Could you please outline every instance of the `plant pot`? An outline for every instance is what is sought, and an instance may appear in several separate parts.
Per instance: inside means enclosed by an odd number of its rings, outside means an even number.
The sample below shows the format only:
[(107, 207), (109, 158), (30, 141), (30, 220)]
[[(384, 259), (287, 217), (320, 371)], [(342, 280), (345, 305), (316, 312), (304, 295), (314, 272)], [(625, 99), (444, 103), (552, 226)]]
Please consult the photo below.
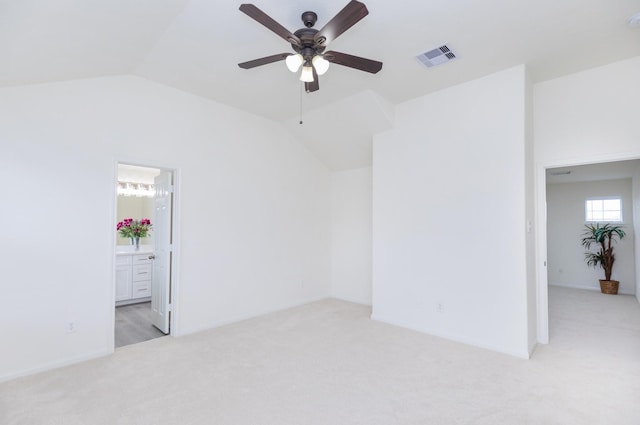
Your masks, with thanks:
[(601, 293), (606, 294), (618, 294), (619, 282), (620, 281), (614, 280), (599, 280), (601, 289)]

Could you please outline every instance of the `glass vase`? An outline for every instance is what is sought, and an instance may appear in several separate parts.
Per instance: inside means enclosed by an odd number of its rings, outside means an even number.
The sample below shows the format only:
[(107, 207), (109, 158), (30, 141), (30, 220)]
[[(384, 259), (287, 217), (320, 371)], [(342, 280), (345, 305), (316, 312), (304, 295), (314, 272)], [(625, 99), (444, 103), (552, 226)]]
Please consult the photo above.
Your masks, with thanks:
[(134, 246), (136, 251), (139, 250), (140, 244), (140, 237), (131, 237), (130, 240), (131, 245)]

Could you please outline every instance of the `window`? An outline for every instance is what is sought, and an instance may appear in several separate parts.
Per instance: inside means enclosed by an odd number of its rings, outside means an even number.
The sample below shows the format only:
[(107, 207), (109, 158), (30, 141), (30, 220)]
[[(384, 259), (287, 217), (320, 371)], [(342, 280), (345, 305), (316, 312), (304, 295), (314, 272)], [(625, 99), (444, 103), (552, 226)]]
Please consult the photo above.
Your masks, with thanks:
[(588, 222), (622, 222), (621, 202), (621, 198), (609, 198), (607, 199), (588, 199), (585, 204), (586, 208), (585, 220)]

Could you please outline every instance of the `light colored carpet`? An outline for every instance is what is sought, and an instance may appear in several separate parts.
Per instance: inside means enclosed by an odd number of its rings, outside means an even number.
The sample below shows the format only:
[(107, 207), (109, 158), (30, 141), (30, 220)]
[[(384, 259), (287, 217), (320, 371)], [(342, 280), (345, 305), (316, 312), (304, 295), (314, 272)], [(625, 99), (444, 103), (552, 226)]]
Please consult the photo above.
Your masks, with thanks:
[(292, 425), (499, 424), (597, 424), (636, 425), (640, 423), (640, 307), (632, 296), (607, 296), (592, 292), (551, 288), (551, 345), (539, 347), (533, 358), (527, 361), (371, 321), (369, 308), (335, 300), (328, 300), (181, 338), (161, 338), (121, 348), (112, 356), (0, 384), (0, 424), (81, 424), (85, 425), (166, 424)]

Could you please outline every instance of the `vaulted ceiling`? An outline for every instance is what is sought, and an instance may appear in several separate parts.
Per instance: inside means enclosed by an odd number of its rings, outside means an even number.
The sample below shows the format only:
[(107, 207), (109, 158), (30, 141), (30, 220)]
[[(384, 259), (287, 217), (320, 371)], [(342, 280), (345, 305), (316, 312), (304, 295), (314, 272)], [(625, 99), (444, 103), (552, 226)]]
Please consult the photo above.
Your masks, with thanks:
[[(640, 11), (640, 0), (489, 0), (473, 2), (466, 0), (364, 0), (370, 14), (330, 44), (331, 49), (385, 62), (382, 71), (374, 75), (335, 65), (321, 78), (319, 92), (301, 95), (301, 82), (279, 62), (248, 70), (238, 68), (237, 63), (273, 54), (292, 51), (286, 42), (238, 10), (241, 1), (183, 0), (0, 0), (0, 87), (112, 75), (131, 74), (218, 101), (283, 123), (332, 169), (347, 169), (369, 164), (371, 134), (392, 126), (391, 105), (520, 64), (528, 65), (533, 81), (540, 81), (640, 55), (640, 29), (627, 26), (627, 18)], [(301, 13), (310, 9), (318, 14), (318, 29), (347, 4), (348, 0), (253, 0), (255, 5), (292, 32), (302, 27)], [(444, 44), (452, 48), (459, 58), (439, 67), (425, 68), (414, 56)], [(304, 130), (297, 124), (302, 106)]]

